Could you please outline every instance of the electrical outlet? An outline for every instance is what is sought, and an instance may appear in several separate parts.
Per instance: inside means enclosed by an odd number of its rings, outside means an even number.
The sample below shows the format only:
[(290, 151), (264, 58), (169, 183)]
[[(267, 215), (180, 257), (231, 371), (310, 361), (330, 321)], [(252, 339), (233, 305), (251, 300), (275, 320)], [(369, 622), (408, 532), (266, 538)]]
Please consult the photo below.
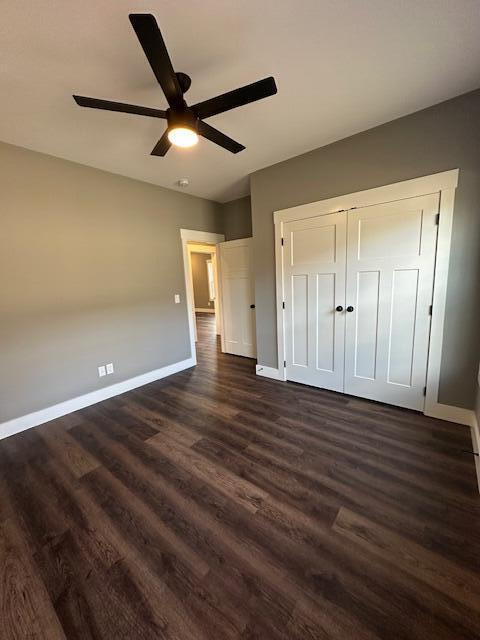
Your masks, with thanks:
[(106, 365), (106, 371), (107, 375), (109, 374), (113, 374), (114, 372), (114, 368), (113, 363), (110, 363)]
[(99, 366), (98, 369), (98, 373), (99, 377), (104, 377), (106, 374), (106, 370), (105, 366)]
[(176, 304), (179, 304), (180, 302), (180, 296), (179, 294), (175, 294), (174, 296), (174, 300)]

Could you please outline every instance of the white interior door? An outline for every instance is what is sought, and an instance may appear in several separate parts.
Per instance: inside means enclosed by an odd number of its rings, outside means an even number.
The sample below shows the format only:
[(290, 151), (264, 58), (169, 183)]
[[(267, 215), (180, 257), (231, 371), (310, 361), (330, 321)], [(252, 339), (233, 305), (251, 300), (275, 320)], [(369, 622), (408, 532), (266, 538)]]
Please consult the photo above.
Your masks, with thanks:
[(223, 352), (254, 358), (256, 354), (254, 295), (254, 284), (252, 264), (252, 238), (224, 242), (217, 245), (219, 249), (223, 331)]
[(428, 354), (437, 230), (436, 218), (439, 208), (439, 195), (435, 194), (352, 210), (348, 214), (345, 367), (345, 392), (351, 394), (423, 411)]
[(344, 378), (345, 274), (346, 248), (346, 212), (341, 212), (302, 220), (284, 223), (284, 250), (285, 346), (287, 379), (294, 381), (343, 392)]

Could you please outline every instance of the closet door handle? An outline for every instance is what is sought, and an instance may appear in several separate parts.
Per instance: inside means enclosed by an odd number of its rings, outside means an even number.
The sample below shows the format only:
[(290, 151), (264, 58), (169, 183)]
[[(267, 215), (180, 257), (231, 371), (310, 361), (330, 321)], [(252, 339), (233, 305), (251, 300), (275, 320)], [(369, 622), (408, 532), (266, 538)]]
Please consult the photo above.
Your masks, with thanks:
[(352, 312), (354, 311), (354, 307), (352, 306), (348, 306), (346, 309), (346, 311), (351, 313)]
[(251, 304), (250, 307), (250, 309), (255, 309), (255, 304)]
[(336, 307), (336, 311), (338, 312), (342, 312), (343, 310), (343, 306), (340, 305)]

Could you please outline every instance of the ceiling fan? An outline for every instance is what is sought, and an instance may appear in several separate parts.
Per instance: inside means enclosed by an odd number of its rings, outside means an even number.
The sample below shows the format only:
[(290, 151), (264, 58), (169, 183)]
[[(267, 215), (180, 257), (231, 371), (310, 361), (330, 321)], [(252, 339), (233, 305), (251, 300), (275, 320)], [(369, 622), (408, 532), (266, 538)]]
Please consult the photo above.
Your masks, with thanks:
[(79, 106), (148, 116), (167, 120), (168, 125), (166, 130), (151, 152), (154, 156), (165, 156), (172, 144), (182, 147), (190, 147), (198, 142), (198, 134), (233, 153), (241, 152), (245, 147), (205, 122), (204, 119), (261, 99), (277, 93), (277, 87), (272, 76), (191, 106), (187, 105), (184, 96), (191, 84), (191, 78), (184, 73), (174, 71), (164, 40), (154, 16), (150, 14), (130, 14), (129, 18), (151, 67), (165, 95), (169, 106), (167, 110), (163, 110), (75, 95), (72, 96)]

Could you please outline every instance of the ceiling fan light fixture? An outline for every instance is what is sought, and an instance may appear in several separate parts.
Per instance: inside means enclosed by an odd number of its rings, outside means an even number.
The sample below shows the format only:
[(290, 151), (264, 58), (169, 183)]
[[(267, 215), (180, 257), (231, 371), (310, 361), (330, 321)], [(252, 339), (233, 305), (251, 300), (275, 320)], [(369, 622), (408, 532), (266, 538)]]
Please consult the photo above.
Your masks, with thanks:
[(168, 138), (171, 143), (176, 146), (184, 148), (188, 148), (194, 146), (198, 141), (198, 136), (196, 132), (192, 129), (184, 126), (177, 126), (172, 128), (168, 132)]

